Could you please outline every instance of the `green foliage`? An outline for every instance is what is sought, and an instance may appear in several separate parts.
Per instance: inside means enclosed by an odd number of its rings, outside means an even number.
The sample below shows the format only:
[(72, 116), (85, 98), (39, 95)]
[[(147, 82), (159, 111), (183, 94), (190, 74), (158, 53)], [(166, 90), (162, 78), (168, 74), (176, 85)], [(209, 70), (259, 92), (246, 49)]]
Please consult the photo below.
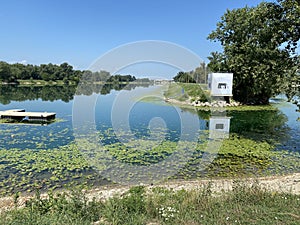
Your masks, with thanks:
[(25, 224), (36, 225), (40, 224), (59, 225), (69, 225), (112, 224), (116, 225), (157, 224), (168, 224), (172, 225), (191, 224), (287, 224), (298, 224), (299, 220), (299, 211), (300, 203), (299, 196), (293, 194), (269, 191), (262, 187), (255, 180), (252, 184), (247, 184), (240, 181), (234, 181), (233, 190), (224, 192), (218, 195), (212, 195), (212, 190), (210, 184), (188, 191), (183, 189), (178, 191), (157, 187), (150, 189), (146, 192), (144, 187), (134, 187), (121, 196), (115, 196), (109, 199), (104, 202), (95, 200), (87, 201), (87, 196), (79, 192), (57, 194), (55, 197), (51, 192), (48, 198), (42, 199), (38, 193), (33, 199), (29, 200), (24, 208), (16, 208), (4, 213), (0, 214), (0, 223), (8, 225), (17, 224)]
[[(0, 62), (0, 82), (7, 83), (18, 83), (17, 79), (18, 80), (39, 80), (46, 81), (49, 83), (59, 81), (63, 81), (63, 83), (67, 84), (71, 82), (77, 84), (82, 78), (82, 81), (87, 82), (95, 83), (100, 82), (108, 82), (112, 83), (125, 82), (132, 82), (137, 80), (134, 76), (128, 75), (116, 75), (112, 76), (109, 72), (105, 71), (98, 71), (94, 72), (87, 70), (86, 71), (74, 70), (72, 66), (67, 63), (63, 63), (59, 65), (51, 64), (53, 63), (46, 64), (42, 64), (39, 66), (29, 64), (25, 65), (18, 63), (13, 64), (9, 64), (5, 62)], [(141, 79), (141, 82), (149, 82), (149, 79)]]
[(256, 141), (266, 141), (273, 145), (283, 142), (287, 138), (287, 134), (288, 128), (285, 124), (288, 120), (286, 116), (281, 112), (270, 106), (268, 107), (264, 107), (260, 109), (257, 107), (259, 109), (245, 110), (230, 110), (227, 115), (227, 116), (231, 117), (231, 121), (230, 132), (235, 133), (247, 138), (252, 139)]
[(199, 67), (195, 68), (195, 70), (187, 72), (181, 72), (183, 71), (178, 72), (176, 76), (172, 79), (176, 82), (187, 83), (202, 83), (202, 84), (207, 82), (207, 75), (210, 71), (209, 69), (203, 61), (202, 63), (200, 63)]
[(11, 212), (6, 213), (6, 215), (1, 215), (0, 220), (0, 224), (25, 224), (32, 225), (49, 224), (62, 225), (69, 224), (82, 225), (84, 224), (89, 225), (93, 222), (97, 221), (101, 215), (102, 203), (100, 202), (96, 202), (94, 198), (92, 201), (88, 201), (87, 197), (80, 191), (74, 191), (70, 193), (59, 193), (54, 195), (53, 193), (49, 193), (47, 198), (41, 196), (39, 192), (36, 193), (35, 197), (26, 201), (26, 205), (24, 208), (12, 210)]
[(299, 58), (295, 53), (295, 47), (300, 38), (299, 31), (299, 26), (300, 10), (298, 1), (286, 1), (280, 1), (281, 4), (264, 2), (255, 7), (250, 8), (246, 7), (238, 9), (229, 10), (222, 16), (221, 20), (217, 25), (217, 29), (207, 37), (211, 40), (220, 41), (224, 49), (224, 53), (211, 53), (209, 66), (213, 72), (225, 71), (234, 73), (234, 84), (233, 91), (234, 99), (247, 104), (268, 104), (269, 98), (284, 91), (293, 77), (295, 77), (299, 68)]
[(180, 71), (181, 72), (178, 72), (176, 76), (172, 79), (176, 82), (187, 83), (195, 83), (195, 80), (189, 73)]
[[(107, 146), (109, 153), (117, 159), (117, 160), (132, 164), (139, 165), (150, 165), (156, 163), (165, 159), (175, 151), (176, 147), (176, 142), (165, 141), (160, 144), (156, 146), (154, 142), (143, 140), (140, 141), (130, 141), (125, 145), (121, 143), (117, 143)], [(154, 147), (151, 147), (152, 144)]]
[(176, 82), (185, 83), (201, 83), (203, 84), (207, 82), (207, 75), (210, 71), (206, 64), (203, 62), (201, 62), (199, 66), (194, 70), (187, 72), (178, 72), (177, 75), (172, 79)]
[(210, 60), (210, 61), (208, 65), (211, 71), (216, 72), (227, 72), (229, 71), (229, 67), (227, 65), (225, 59), (226, 61), (226, 56), (224, 54), (217, 52), (212, 52), (210, 57), (209, 55), (208, 59)]
[(189, 98), (193, 100), (197, 100), (203, 102), (209, 101), (208, 100), (208, 95), (202, 88), (199, 84), (192, 84), (180, 83), (176, 83), (178, 84), (173, 84), (169, 85), (168, 89), (164, 92), (164, 96), (167, 98), (178, 99), (176, 100), (183, 101), (188, 100)]
[(104, 205), (102, 213), (104, 218), (109, 222), (113, 224), (143, 224), (142, 220), (144, 220), (147, 213), (146, 210), (146, 206), (145, 202), (146, 197), (145, 188), (142, 186), (138, 186), (136, 187), (132, 187), (130, 190), (123, 194), (121, 198), (117, 196), (109, 199)]
[(26, 191), (31, 192), (36, 189), (46, 189), (62, 187), (66, 183), (72, 184), (75, 186), (81, 183), (83, 184), (90, 177), (93, 172), (86, 160), (82, 157), (81, 153), (77, 149), (75, 145), (71, 145), (63, 147), (49, 150), (11, 149), (7, 150), (3, 149), (0, 150), (1, 156), (0, 160), (1, 166), (0, 186), (1, 190), (1, 196), (10, 193), (15, 193), (19, 191)]
[(109, 82), (132, 82), (136, 80), (137, 79), (133, 76), (129, 75), (114, 75), (116, 76), (112, 76), (106, 81)]
[(10, 64), (8, 64), (4, 62), (0, 61), (0, 81), (3, 82), (9, 83), (10, 82), (14, 82), (16, 79), (9, 65)]
[(190, 72), (192, 76), (195, 79), (196, 83), (207, 83), (207, 74), (210, 72), (208, 67), (207, 66), (203, 61), (201, 64), (200, 62), (200, 66), (195, 69), (195, 70)]
[(207, 102), (209, 100), (208, 93), (205, 92), (200, 85), (196, 84), (179, 84), (184, 90), (186, 94), (190, 97), (195, 99), (196, 100), (203, 102)]
[(60, 65), (55, 65), (51, 63), (47, 64), (42, 64), (39, 66), (32, 65), (28, 64), (29, 65), (25, 65), (18, 63), (14, 63), (16, 64), (8, 64), (13, 73), (9, 76), (12, 76), (16, 78), (14, 79), (23, 80), (28, 80), (32, 79), (36, 80), (53, 81), (61, 80), (65, 79), (76, 82), (81, 78), (82, 72), (78, 70), (73, 70), (73, 67), (67, 63), (63, 63)]
[(82, 191), (75, 190), (69, 194), (65, 193), (54, 195), (52, 192), (48, 193), (48, 198), (42, 198), (39, 191), (36, 192), (35, 198), (31, 199), (26, 202), (26, 207), (33, 211), (37, 212), (41, 216), (46, 214), (52, 211), (57, 211), (57, 213), (65, 213), (70, 214), (74, 217), (71, 219), (82, 220), (86, 220), (93, 221), (97, 220), (99, 215), (99, 210), (102, 204), (97, 203), (93, 200), (89, 202), (88, 199)]
[(139, 220), (141, 219), (137, 218), (141, 215), (146, 214), (145, 195), (146, 195), (144, 186), (135, 186), (137, 187), (132, 187), (129, 191), (123, 194), (122, 198), (120, 198), (116, 196), (108, 200), (107, 205), (106, 203), (103, 211), (103, 215), (107, 217), (108, 221), (109, 221), (115, 224), (124, 224), (124, 221), (130, 221), (129, 225), (130, 224), (140, 224)]

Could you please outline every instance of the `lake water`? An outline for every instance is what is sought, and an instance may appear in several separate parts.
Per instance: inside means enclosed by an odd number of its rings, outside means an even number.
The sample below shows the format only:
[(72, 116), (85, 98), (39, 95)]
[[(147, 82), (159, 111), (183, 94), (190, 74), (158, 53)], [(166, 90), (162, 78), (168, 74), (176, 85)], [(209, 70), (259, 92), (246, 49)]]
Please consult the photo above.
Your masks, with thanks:
[[(0, 103), (0, 111), (11, 109), (27, 109), (25, 111), (56, 112), (58, 121), (46, 126), (35, 126), (15, 124), (0, 124), (0, 148), (40, 148), (47, 149), (66, 145), (74, 140), (73, 131), (72, 120), (73, 98), (77, 87), (48, 86), (46, 87), (13, 87), (2, 90), (0, 93), (6, 93), (1, 96)], [(112, 127), (112, 110), (116, 109), (120, 114), (114, 117), (121, 117), (121, 122), (128, 122), (131, 130), (134, 131), (135, 135), (139, 138), (147, 133), (149, 122), (154, 118), (161, 118), (164, 122), (168, 130), (167, 140), (179, 140), (181, 128), (180, 116), (184, 113), (193, 122), (198, 121), (200, 130), (208, 130), (209, 113), (205, 112), (198, 112), (193, 109), (187, 109), (172, 105), (163, 104), (162, 96), (158, 95), (155, 91), (161, 88), (155, 86), (143, 87), (138, 87), (134, 85), (119, 87), (115, 91), (114, 87), (104, 88), (99, 84), (85, 96), (90, 96), (93, 92), (97, 99), (94, 111), (95, 115), (95, 123), (99, 131)], [(264, 112), (264, 110), (238, 112), (234, 111), (226, 112), (224, 116), (230, 117), (231, 131), (240, 134), (248, 130), (252, 132), (256, 131), (257, 134), (270, 132), (271, 133), (284, 129), (288, 138), (282, 142), (282, 146), (287, 146), (285, 150), (296, 151), (300, 151), (299, 137), (300, 133), (300, 124), (297, 120), (300, 115), (300, 113), (296, 112), (297, 106), (284, 101), (284, 95), (270, 102), (281, 111), (285, 117), (285, 123), (279, 124), (276, 119), (277, 114), (273, 112)], [(146, 100), (150, 96), (157, 96), (157, 100), (151, 101)], [(127, 93), (127, 99), (123, 97), (120, 101), (120, 95), (123, 95)], [(124, 104), (117, 108), (114, 104)], [(129, 110), (124, 106), (131, 105)], [(121, 116), (126, 113), (128, 118)], [(104, 91), (104, 95), (98, 92)], [(125, 87), (130, 90), (124, 90)]]
[[(211, 139), (214, 129), (229, 131), (222, 133), (224, 139), (243, 138), (252, 141), (271, 144), (277, 147), (272, 151), (283, 151), (287, 154), (300, 153), (300, 122), (296, 120), (300, 115), (296, 110), (296, 106), (286, 102), (282, 96), (271, 101), (280, 111), (263, 109), (239, 111), (232, 110), (223, 112), (198, 111), (192, 108), (185, 108), (165, 103), (162, 98), (163, 86), (109, 85), (94, 85), (82, 91), (75, 97), (76, 87), (59, 86), (51, 87), (24, 87), (4, 86), (0, 88), (0, 111), (11, 109), (26, 109), (26, 111), (57, 112), (57, 121), (48, 125), (0, 124), (0, 149), (5, 150), (17, 149), (19, 151), (25, 150), (38, 151), (54, 149), (72, 144), (78, 137), (78, 133), (88, 133), (87, 129), (93, 128), (99, 135), (97, 142), (104, 146), (113, 146), (112, 155), (116, 158), (130, 164), (148, 164), (152, 162), (156, 163), (165, 160), (172, 155), (172, 151), (159, 150), (160, 152), (142, 154), (134, 152), (129, 154), (135, 154), (128, 162), (124, 157), (129, 155), (123, 155), (115, 151), (127, 151), (129, 147), (138, 146), (136, 151), (144, 151), (139, 141), (143, 141), (144, 148), (151, 148), (146, 144), (158, 146), (164, 143), (181, 143), (191, 142), (197, 145)], [(0, 164), (1, 168), (9, 174), (9, 168), (4, 166), (8, 160), (3, 158)], [(127, 146), (125, 150), (115, 146), (121, 144)], [(230, 153), (223, 154), (220, 160), (226, 159)], [(250, 162), (245, 161), (246, 169), (252, 166)], [(141, 162), (141, 158), (149, 157), (149, 161)], [(177, 176), (182, 178), (181, 173), (177, 173)], [(184, 165), (178, 169), (185, 170)], [(183, 175), (187, 177), (193, 177), (193, 175)], [(298, 159), (296, 155), (293, 159), (297, 161)], [(110, 173), (109, 178), (114, 181)], [(93, 99), (93, 103), (88, 102)]]

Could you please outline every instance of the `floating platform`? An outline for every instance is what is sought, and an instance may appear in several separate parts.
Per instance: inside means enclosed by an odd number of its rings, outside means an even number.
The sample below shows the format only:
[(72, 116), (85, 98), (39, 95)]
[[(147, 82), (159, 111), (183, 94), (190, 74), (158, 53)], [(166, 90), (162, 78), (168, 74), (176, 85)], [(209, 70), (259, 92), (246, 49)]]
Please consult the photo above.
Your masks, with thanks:
[(19, 121), (38, 121), (45, 122), (50, 121), (55, 119), (56, 115), (56, 113), (50, 112), (26, 112), (25, 109), (10, 109), (12, 110), (0, 111), (0, 119), (5, 119)]

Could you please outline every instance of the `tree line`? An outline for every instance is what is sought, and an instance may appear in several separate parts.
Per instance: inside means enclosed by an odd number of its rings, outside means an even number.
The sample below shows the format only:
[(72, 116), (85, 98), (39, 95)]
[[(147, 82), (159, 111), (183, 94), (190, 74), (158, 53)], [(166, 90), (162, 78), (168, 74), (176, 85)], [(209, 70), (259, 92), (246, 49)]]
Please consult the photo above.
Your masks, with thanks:
[(78, 82), (83, 72), (79, 70), (74, 70), (72, 66), (67, 63), (63, 63), (59, 65), (51, 64), (53, 63), (46, 64), (42, 64), (39, 66), (30, 64), (26, 65), (18, 63), (11, 64), (1, 61), (0, 64), (0, 81), (7, 83), (17, 83), (18, 80), (34, 80), (55, 81), (60, 80), (69, 81), (73, 81)]
[(65, 62), (59, 65), (53, 64), (52, 63), (46, 64), (42, 64), (38, 66), (29, 64), (26, 65), (19, 63), (10, 64), (6, 62), (0, 61), (0, 83), (18, 83), (18, 80), (32, 80), (55, 81), (63, 81), (66, 83), (72, 82), (77, 84), (81, 79), (86, 82), (111, 82), (115, 83), (120, 82), (130, 82), (134, 81), (141, 82), (150, 82), (149, 78), (144, 78), (138, 79), (134, 76), (130, 75), (112, 75), (106, 71), (98, 71), (94, 72), (87, 70), (75, 70), (72, 66)]
[(187, 72), (185, 72), (181, 71), (177, 73), (175, 77), (173, 77), (173, 80), (176, 82), (189, 83), (207, 83), (207, 74), (210, 73), (210, 70), (205, 63), (206, 62), (201, 62), (203, 63), (200, 63), (199, 67), (198, 67), (191, 71)]

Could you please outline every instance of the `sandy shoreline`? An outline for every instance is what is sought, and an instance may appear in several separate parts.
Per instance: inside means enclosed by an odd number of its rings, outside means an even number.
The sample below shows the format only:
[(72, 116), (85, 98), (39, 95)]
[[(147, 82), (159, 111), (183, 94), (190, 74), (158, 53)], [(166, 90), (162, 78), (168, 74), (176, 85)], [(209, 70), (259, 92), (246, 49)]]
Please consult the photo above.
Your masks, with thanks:
[[(273, 176), (253, 178), (231, 179), (201, 179), (182, 181), (172, 181), (161, 184), (153, 185), (146, 185), (146, 189), (150, 189), (154, 187), (161, 187), (175, 190), (175, 191), (184, 189), (189, 190), (199, 189), (204, 187), (210, 184), (213, 194), (220, 195), (223, 191), (227, 191), (232, 190), (233, 186), (236, 181), (241, 181), (243, 184), (250, 185), (257, 183), (262, 187), (268, 190), (276, 192), (282, 192), (291, 193), (295, 194), (300, 195), (300, 173), (295, 173), (290, 175), (278, 176)], [(86, 195), (90, 200), (94, 198), (98, 201), (107, 199), (111, 197), (121, 195), (130, 189), (130, 186), (100, 186), (102, 187), (95, 188), (91, 190), (86, 191)], [(6, 211), (15, 207), (14, 202), (14, 197), (13, 196), (9, 197), (4, 197), (0, 199), (0, 213)], [(23, 197), (21, 196), (18, 201), (18, 207), (23, 207), (26, 201), (34, 196), (27, 196)], [(41, 197), (46, 198), (48, 194), (42, 194)]]
[[(231, 191), (235, 182), (239, 181), (243, 184), (250, 185), (257, 183), (262, 187), (268, 190), (276, 192), (282, 192), (291, 193), (295, 194), (300, 195), (300, 173), (293, 173), (295, 174), (280, 176), (273, 176), (253, 178), (229, 179), (202, 179), (190, 180), (182, 181), (184, 180), (176, 181), (170, 181), (162, 184), (152, 185), (146, 185), (147, 188), (150, 189), (154, 187), (161, 187), (169, 189), (172, 189), (176, 191), (184, 189), (187, 190), (199, 189), (210, 185), (212, 190), (214, 194), (220, 194), (224, 191)], [(113, 187), (109, 188), (105, 187), (97, 188), (92, 190), (87, 193), (89, 197), (93, 198), (94, 197), (99, 200), (103, 200), (116, 195), (120, 195), (128, 190), (129, 190), (130, 186)]]

